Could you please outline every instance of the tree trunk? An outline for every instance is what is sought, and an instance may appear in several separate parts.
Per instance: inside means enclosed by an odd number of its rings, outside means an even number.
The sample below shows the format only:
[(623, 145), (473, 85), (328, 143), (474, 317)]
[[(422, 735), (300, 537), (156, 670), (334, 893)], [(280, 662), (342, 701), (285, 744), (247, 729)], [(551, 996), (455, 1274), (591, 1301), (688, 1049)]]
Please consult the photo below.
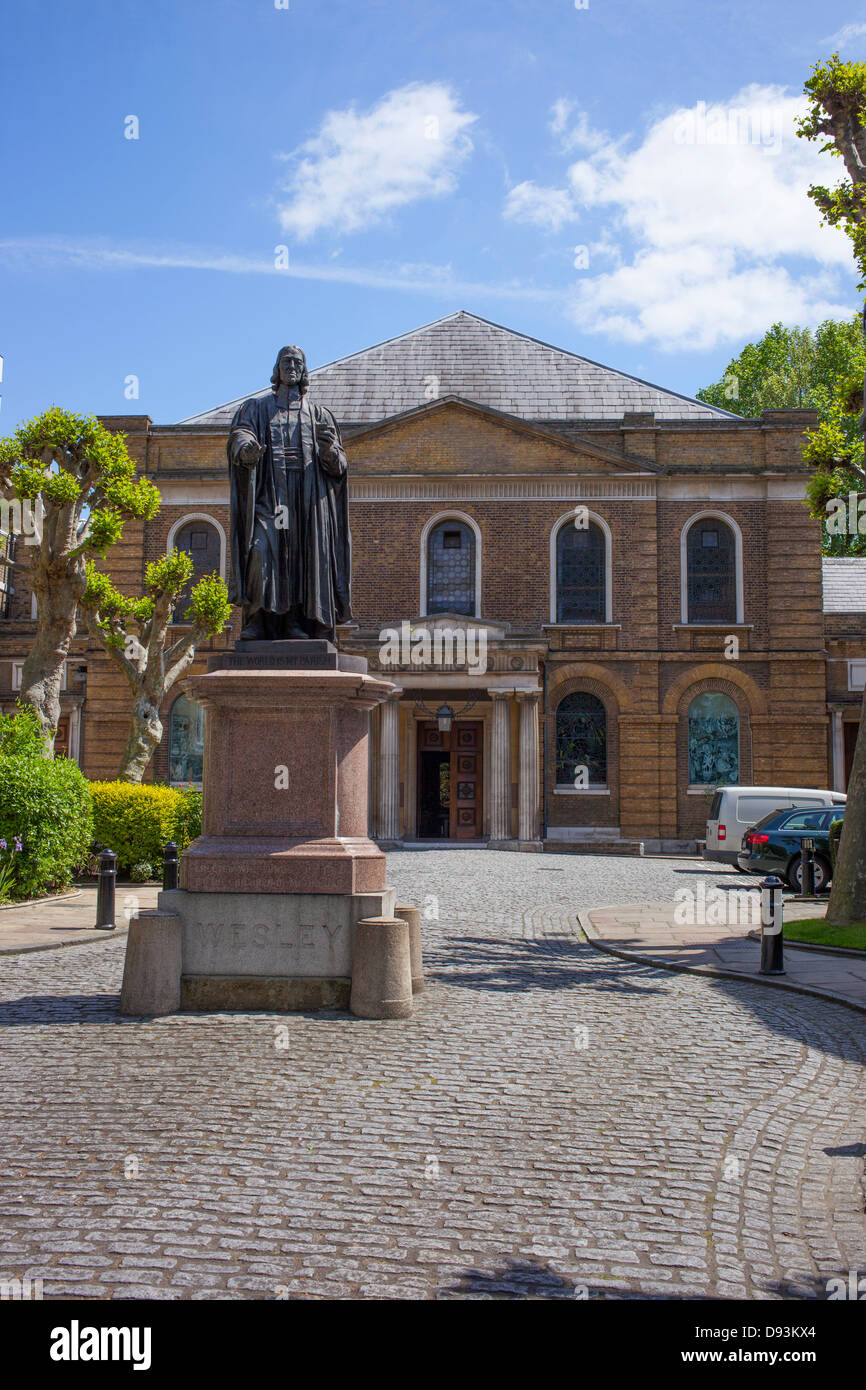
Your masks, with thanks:
[(76, 616), (80, 585), (78, 576), (60, 579), (52, 578), (50, 582), (34, 576), (34, 590), (38, 607), (38, 623), (34, 641), (23, 667), (20, 699), (35, 709), (46, 737), (46, 756), (52, 756), (54, 740), (61, 711), (60, 694), (64, 665), (69, 655), (72, 641), (76, 633)]
[(122, 758), (118, 776), (119, 781), (139, 784), (155, 750), (161, 741), (163, 733), (163, 727), (158, 707), (147, 693), (141, 693), (136, 698), (131, 717), (129, 737)]
[[(866, 921), (866, 690), (865, 688), (860, 723), (850, 778), (847, 790), (847, 803), (826, 918), (827, 924), (842, 925), (858, 921)], [(864, 410), (860, 420), (861, 428), (866, 432), (866, 378), (864, 378)], [(864, 337), (866, 341), (866, 303), (864, 306), (861, 321)]]
[(866, 696), (866, 690), (861, 711), (861, 720), (847, 792), (847, 804), (826, 919), (829, 924), (839, 925), (866, 920), (866, 795)]

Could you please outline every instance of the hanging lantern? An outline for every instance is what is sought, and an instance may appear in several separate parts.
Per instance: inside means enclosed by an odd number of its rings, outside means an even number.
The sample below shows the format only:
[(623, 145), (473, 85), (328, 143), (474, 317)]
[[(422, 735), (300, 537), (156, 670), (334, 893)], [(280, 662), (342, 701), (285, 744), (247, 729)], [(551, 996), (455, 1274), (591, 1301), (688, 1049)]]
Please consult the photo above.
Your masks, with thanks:
[(451, 730), (454, 713), (451, 707), (447, 704), (443, 704), (437, 711), (436, 715), (439, 731), (443, 733), (447, 733)]

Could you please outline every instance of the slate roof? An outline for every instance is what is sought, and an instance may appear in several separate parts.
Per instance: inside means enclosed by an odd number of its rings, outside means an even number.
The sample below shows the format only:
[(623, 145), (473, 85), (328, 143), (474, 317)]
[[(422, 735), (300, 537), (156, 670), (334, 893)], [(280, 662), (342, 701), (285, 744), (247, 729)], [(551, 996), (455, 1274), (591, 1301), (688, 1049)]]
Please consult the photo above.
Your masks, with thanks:
[(828, 613), (866, 613), (866, 557), (829, 557), (823, 559), (823, 612)]
[[(626, 412), (653, 412), (658, 420), (729, 419), (738, 417), (493, 323), (461, 310), (433, 323), (310, 371), (312, 397), (329, 408), (340, 423), (373, 423), (425, 404), (433, 395), (454, 395), (526, 420), (616, 420)], [(178, 422), (184, 425), (227, 425), (244, 397)], [(270, 386), (248, 394), (264, 397)]]

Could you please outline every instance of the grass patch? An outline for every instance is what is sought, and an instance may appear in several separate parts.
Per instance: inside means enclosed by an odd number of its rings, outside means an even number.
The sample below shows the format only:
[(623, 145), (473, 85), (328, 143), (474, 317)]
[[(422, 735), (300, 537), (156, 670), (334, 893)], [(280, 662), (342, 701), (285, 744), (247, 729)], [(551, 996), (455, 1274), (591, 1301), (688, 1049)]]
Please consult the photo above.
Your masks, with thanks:
[(813, 918), (797, 921), (785, 922), (783, 931), (784, 939), (821, 945), (857, 949), (866, 951), (866, 922), (859, 922), (838, 926), (827, 924), (824, 918)]

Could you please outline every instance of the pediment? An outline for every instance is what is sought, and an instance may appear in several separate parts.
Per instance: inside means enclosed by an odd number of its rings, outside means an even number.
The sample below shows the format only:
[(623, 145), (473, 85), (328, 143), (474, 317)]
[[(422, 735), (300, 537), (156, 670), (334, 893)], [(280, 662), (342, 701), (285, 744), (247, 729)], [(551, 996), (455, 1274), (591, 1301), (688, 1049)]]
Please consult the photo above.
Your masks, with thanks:
[(594, 476), (642, 473), (650, 477), (661, 471), (646, 459), (623, 454), (589, 440), (568, 441), (547, 428), (451, 395), (353, 432), (345, 440), (352, 476), (434, 474), (463, 475), (590, 474)]

